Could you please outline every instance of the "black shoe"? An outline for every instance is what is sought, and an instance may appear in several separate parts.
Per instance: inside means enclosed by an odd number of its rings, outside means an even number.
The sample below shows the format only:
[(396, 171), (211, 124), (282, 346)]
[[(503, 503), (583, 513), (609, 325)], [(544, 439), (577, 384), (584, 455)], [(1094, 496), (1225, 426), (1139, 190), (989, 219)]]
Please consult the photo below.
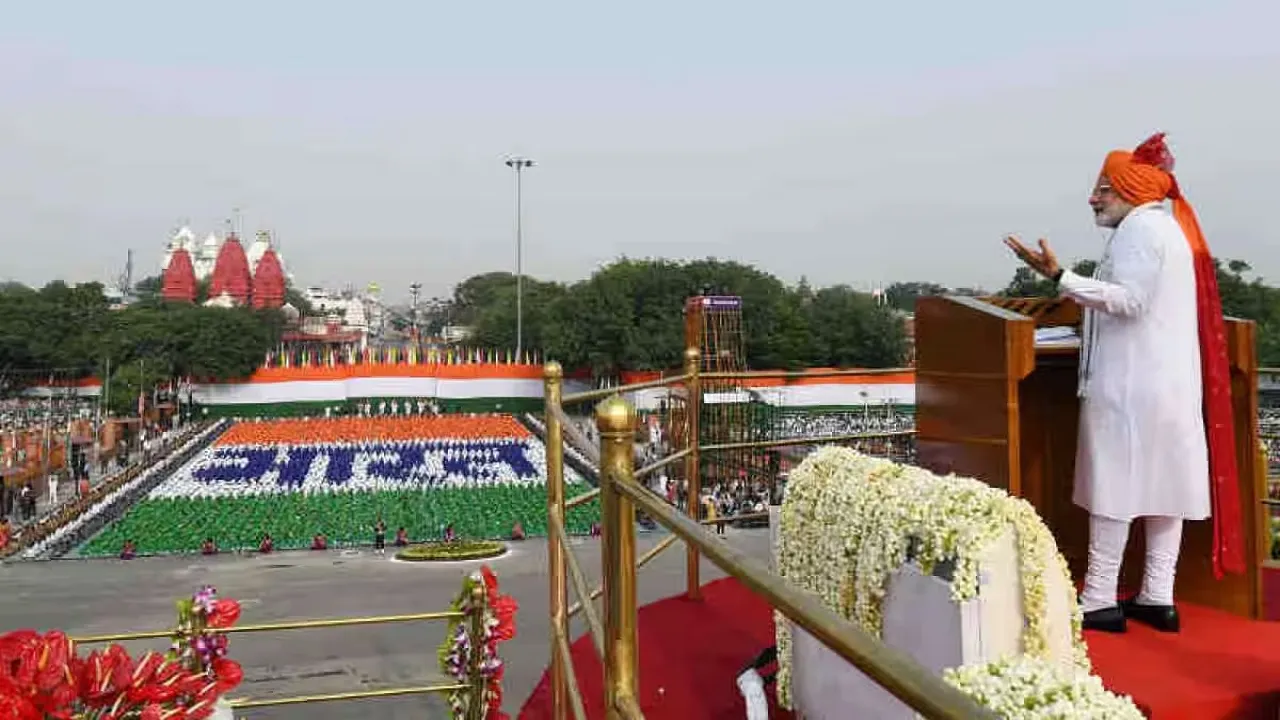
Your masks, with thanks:
[(1112, 633), (1125, 633), (1127, 629), (1126, 616), (1119, 605), (1083, 613), (1083, 629)]
[(1161, 632), (1172, 633), (1180, 633), (1180, 618), (1175, 605), (1147, 605), (1138, 603), (1135, 599), (1122, 602), (1121, 609), (1124, 616), (1149, 626)]

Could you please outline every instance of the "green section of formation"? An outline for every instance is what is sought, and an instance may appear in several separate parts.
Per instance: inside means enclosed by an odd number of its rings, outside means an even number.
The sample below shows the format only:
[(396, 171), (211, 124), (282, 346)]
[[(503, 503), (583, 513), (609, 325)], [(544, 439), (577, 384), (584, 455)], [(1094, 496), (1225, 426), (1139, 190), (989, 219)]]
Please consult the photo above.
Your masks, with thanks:
[[(396, 401), (402, 415), (406, 401), (416, 411), (418, 398), (367, 398), (342, 401), (299, 401), (295, 402), (205, 405), (201, 406), (201, 414), (208, 418), (259, 418), (314, 417), (323, 416), (326, 408), (342, 414), (354, 414), (364, 402), (370, 403), (376, 411), (380, 404), (385, 402), (389, 408), (392, 401)], [(472, 413), (477, 414), (541, 412), (543, 402), (541, 397), (478, 397), (474, 398), (430, 399), (432, 403), (444, 413)]]
[[(271, 533), (277, 549), (307, 549), (316, 533), (325, 533), (331, 547), (372, 544), (375, 521), (381, 517), (388, 528), (388, 543), (400, 526), (406, 529), (411, 540), (442, 538), (444, 528), (451, 522), (458, 537), (466, 539), (507, 539), (518, 520), (528, 535), (545, 535), (547, 526), (545, 485), (525, 486), (497, 486), (478, 488), (442, 488), (425, 490), (369, 491), (311, 495), (298, 492), (272, 495), (207, 498), (145, 499), (79, 549), (82, 556), (117, 556), (125, 540), (134, 540), (140, 554), (193, 553), (206, 537), (212, 537), (220, 550), (257, 550), (264, 533)], [(567, 528), (571, 533), (585, 534), (600, 517), (597, 499), (568, 510)], [(572, 497), (590, 490), (586, 484), (567, 483), (566, 496)]]
[(414, 545), (396, 553), (396, 559), (415, 562), (477, 560), (495, 557), (506, 552), (506, 544), (498, 541), (464, 541), (437, 542)]

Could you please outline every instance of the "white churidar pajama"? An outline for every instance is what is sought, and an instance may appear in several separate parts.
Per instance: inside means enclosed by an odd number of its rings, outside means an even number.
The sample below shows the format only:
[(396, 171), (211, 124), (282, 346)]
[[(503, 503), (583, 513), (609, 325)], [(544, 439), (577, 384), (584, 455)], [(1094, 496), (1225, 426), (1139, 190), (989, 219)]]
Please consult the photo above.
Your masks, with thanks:
[(1113, 606), (1130, 523), (1135, 518), (1146, 517), (1147, 555), (1140, 603), (1170, 605), (1183, 520), (1202, 520), (1210, 515), (1208, 463), (1202, 411), (1202, 388), (1194, 264), (1189, 245), (1178, 223), (1160, 202), (1136, 207), (1114, 231), (1093, 279), (1066, 270), (1060, 281), (1062, 294), (1084, 307), (1079, 387), (1080, 412), (1073, 501), (1091, 513), (1089, 564), (1082, 601), (1085, 611)]

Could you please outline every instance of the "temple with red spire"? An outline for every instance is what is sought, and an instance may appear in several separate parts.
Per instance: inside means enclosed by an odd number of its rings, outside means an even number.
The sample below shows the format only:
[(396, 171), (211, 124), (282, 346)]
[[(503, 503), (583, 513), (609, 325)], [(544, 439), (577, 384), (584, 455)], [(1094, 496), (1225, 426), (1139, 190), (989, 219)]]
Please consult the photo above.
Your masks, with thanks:
[(260, 231), (256, 245), (266, 245), (254, 267), (252, 291), (252, 305), (256, 308), (280, 308), (285, 304), (286, 282), (282, 266), (275, 250), (271, 247), (269, 234)]
[(163, 273), (162, 294), (163, 299), (168, 301), (190, 303), (195, 302), (197, 291), (197, 282), (193, 264), (189, 252), (184, 248), (179, 246), (171, 249), (171, 253)]
[(245, 305), (250, 303), (252, 298), (253, 281), (245, 251), (235, 233), (231, 232), (220, 248), (213, 269), (208, 294), (209, 301), (220, 304)]

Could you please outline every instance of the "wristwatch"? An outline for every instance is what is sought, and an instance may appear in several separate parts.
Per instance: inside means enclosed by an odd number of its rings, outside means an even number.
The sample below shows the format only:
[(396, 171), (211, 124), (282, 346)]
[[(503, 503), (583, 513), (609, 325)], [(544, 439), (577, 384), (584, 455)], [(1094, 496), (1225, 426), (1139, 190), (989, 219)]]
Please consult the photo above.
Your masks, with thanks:
[(1060, 267), (1056, 273), (1051, 278), (1054, 283), (1059, 283), (1066, 269)]

